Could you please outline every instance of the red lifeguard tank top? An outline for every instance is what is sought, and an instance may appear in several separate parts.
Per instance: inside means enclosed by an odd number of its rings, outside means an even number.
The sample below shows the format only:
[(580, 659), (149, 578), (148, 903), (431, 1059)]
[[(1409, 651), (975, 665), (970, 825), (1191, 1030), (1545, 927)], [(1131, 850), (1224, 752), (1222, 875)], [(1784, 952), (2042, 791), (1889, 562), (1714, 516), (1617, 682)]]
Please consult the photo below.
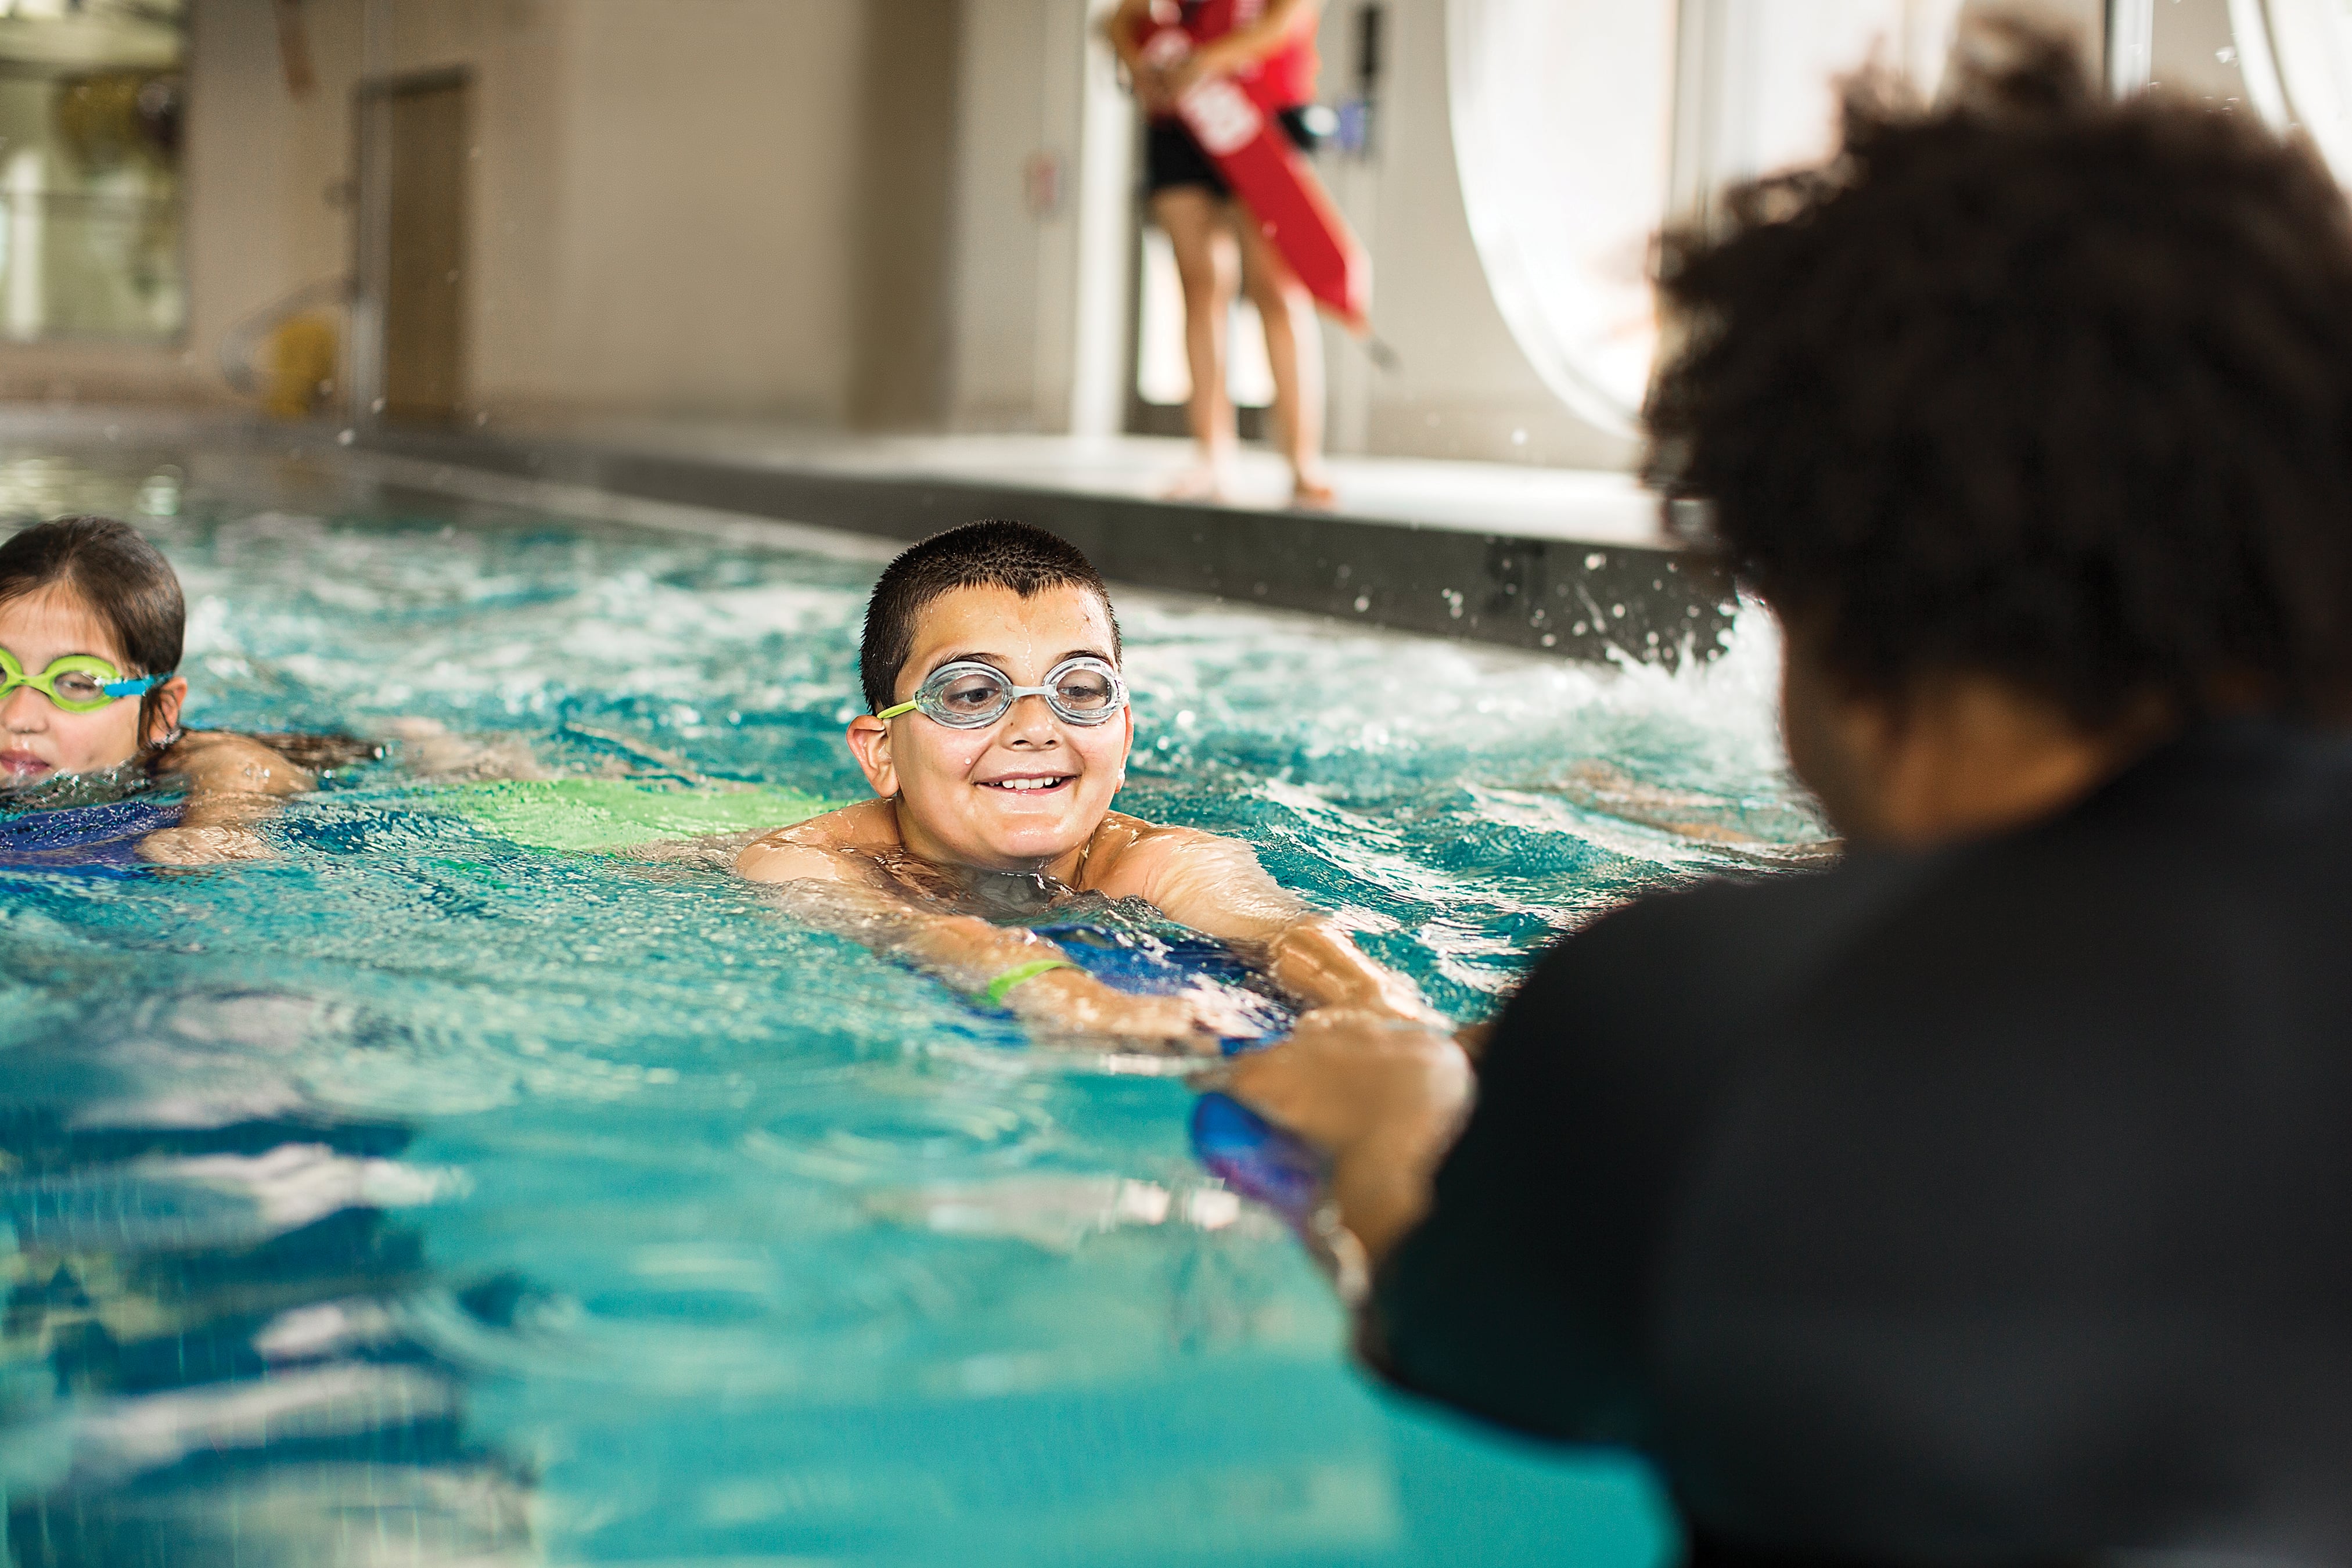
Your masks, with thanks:
[[(1236, 79), (1264, 109), (1277, 110), (1314, 102), (1318, 68), (1312, 8), (1302, 8), (1299, 22), (1289, 37), (1251, 68), (1236, 74)], [(1266, 0), (1180, 0), (1178, 22), (1198, 45), (1255, 23), (1263, 13)]]

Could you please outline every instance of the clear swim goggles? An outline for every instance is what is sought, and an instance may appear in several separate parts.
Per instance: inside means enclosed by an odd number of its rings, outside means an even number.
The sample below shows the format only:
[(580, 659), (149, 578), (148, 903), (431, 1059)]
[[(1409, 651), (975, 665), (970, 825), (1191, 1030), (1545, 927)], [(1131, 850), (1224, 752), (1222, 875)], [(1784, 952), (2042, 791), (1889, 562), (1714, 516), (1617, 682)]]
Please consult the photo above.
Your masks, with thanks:
[(1043, 685), (1024, 688), (991, 665), (975, 661), (955, 661), (941, 667), (928, 677), (912, 700), (881, 710), (875, 716), (885, 721), (919, 710), (938, 723), (956, 729), (980, 729), (997, 723), (1024, 696), (1042, 696), (1055, 716), (1071, 724), (1092, 727), (1108, 721), (1127, 705), (1128, 694), (1121, 678), (1108, 662), (1089, 655), (1066, 659), (1049, 671)]
[(17, 686), (28, 686), (44, 694), (59, 710), (79, 714), (94, 711), (122, 697), (142, 695), (169, 679), (161, 674), (125, 679), (109, 662), (90, 655), (70, 655), (55, 660), (39, 674), (28, 674), (14, 655), (0, 647), (0, 701)]

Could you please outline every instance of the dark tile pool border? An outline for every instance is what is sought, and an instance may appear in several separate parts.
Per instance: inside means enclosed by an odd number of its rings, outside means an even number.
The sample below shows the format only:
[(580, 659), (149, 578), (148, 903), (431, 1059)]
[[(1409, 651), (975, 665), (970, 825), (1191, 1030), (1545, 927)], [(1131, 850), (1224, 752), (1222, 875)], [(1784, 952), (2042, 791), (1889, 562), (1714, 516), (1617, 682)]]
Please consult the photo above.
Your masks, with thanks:
[(583, 486), (636, 499), (716, 509), (906, 541), (978, 517), (1015, 517), (1059, 533), (1085, 551), (1111, 580), (1595, 660), (1617, 656), (1669, 665), (1717, 653), (1735, 611), (1729, 578), (1716, 563), (1671, 547), (1523, 537), (1360, 517), (1193, 504), (940, 477), (890, 477), (556, 442), (381, 428), (359, 434), (357, 449), (526, 479)]

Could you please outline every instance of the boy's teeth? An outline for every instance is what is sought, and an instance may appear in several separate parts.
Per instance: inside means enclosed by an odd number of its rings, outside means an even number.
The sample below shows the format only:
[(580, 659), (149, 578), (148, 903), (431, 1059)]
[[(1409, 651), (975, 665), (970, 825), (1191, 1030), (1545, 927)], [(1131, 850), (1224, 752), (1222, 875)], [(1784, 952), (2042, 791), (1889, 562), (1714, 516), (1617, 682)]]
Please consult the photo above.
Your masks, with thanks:
[(1029, 779), (1008, 779), (994, 781), (995, 787), (1024, 791), (1049, 788), (1059, 783), (1059, 779), (1033, 778)]

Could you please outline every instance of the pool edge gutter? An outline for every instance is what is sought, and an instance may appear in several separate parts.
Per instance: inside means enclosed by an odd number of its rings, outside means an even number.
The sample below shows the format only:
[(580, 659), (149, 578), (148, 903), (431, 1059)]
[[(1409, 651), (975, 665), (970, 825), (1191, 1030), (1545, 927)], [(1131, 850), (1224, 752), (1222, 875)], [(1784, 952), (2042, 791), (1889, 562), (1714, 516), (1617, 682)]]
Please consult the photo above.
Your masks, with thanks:
[(975, 518), (1016, 517), (1071, 540), (1114, 582), (1584, 658), (1675, 664), (1718, 652), (1737, 608), (1729, 577), (1717, 563), (1671, 545), (1541, 538), (1326, 512), (1183, 502), (936, 474), (879, 475), (775, 462), (753, 463), (562, 440), (381, 428), (358, 433), (345, 448), (647, 500), (718, 510), (907, 542)]

